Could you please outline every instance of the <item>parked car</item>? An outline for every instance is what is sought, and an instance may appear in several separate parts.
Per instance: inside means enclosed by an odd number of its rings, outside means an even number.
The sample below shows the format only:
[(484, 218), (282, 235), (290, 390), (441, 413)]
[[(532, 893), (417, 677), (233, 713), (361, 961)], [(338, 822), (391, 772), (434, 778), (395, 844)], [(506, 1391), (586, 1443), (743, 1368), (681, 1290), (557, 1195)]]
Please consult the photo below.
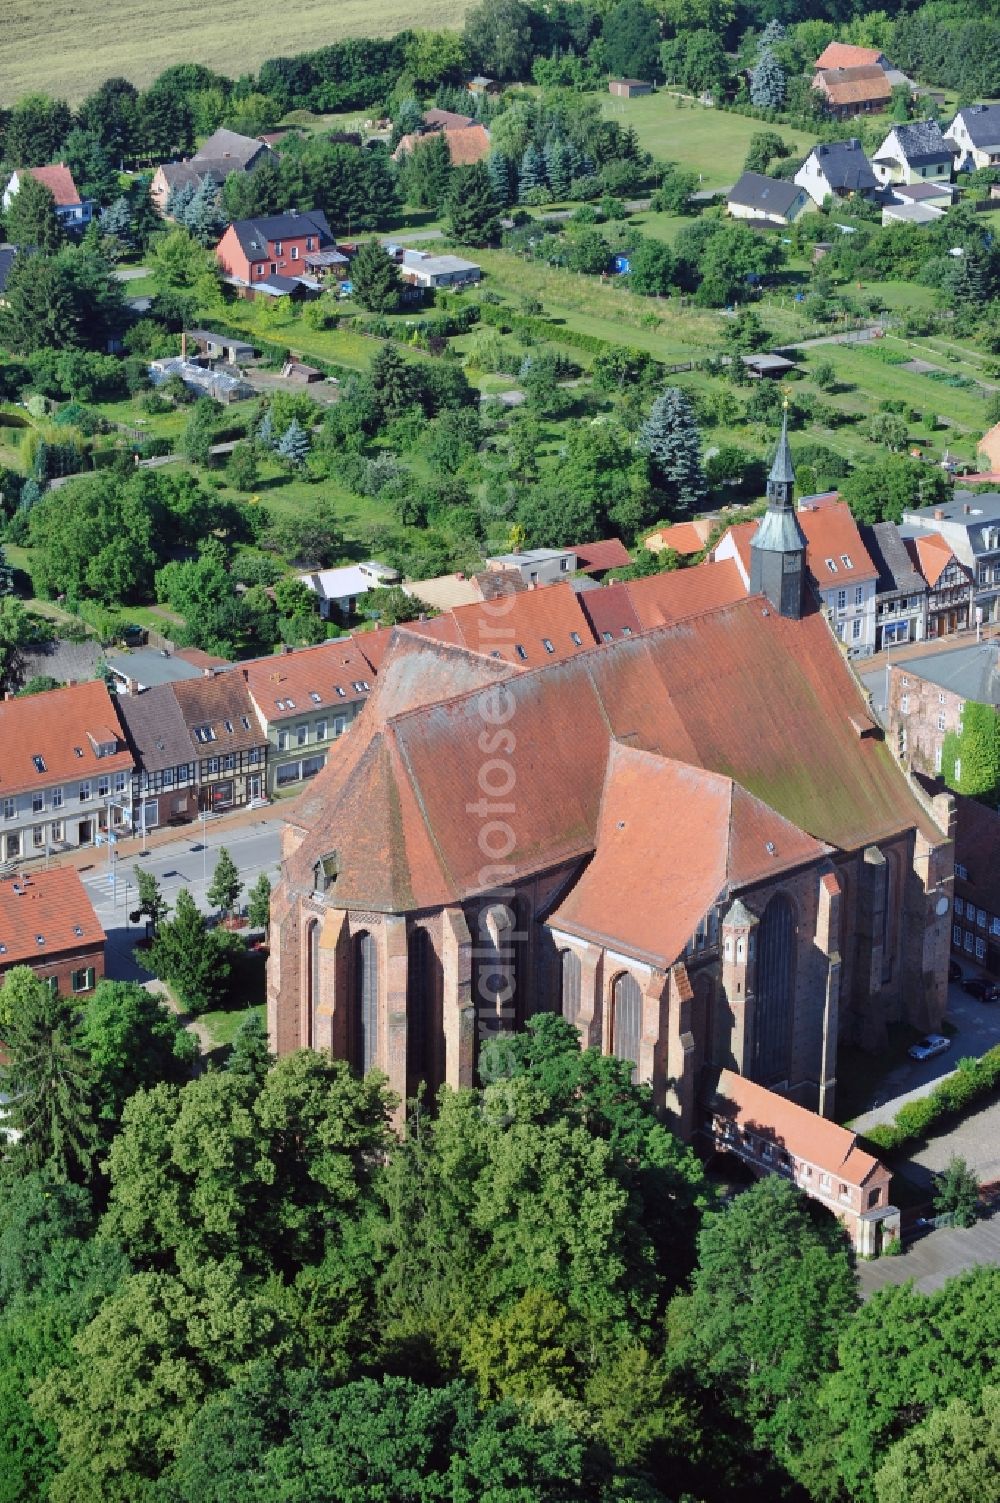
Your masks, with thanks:
[(961, 967), (957, 961), (952, 959), (949, 962), (948, 976), (949, 982), (954, 982), (961, 983), (963, 980), (963, 972)]
[(1000, 985), (993, 981), (977, 977), (971, 977), (963, 980), (962, 985), (964, 991), (970, 995), (985, 1003), (994, 1002), (1000, 1000)]
[(948, 1051), (951, 1046), (951, 1040), (945, 1036), (934, 1034), (929, 1034), (911, 1046), (908, 1051), (909, 1056), (918, 1061), (925, 1061), (936, 1057)]

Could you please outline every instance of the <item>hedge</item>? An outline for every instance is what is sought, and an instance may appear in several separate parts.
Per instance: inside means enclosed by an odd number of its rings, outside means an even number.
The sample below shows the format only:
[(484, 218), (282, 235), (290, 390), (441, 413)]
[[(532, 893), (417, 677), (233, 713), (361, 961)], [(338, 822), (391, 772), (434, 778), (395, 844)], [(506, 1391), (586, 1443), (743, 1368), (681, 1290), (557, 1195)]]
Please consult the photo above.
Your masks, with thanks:
[[(608, 340), (569, 328), (538, 315), (517, 314), (508, 307), (482, 304), (479, 309), (480, 322), (496, 327), (503, 333), (514, 333), (557, 342), (594, 355), (599, 355), (614, 347)], [(640, 356), (645, 353), (625, 346), (631, 356)]]
[(980, 1058), (968, 1057), (959, 1060), (955, 1072), (941, 1081), (928, 1095), (901, 1106), (892, 1123), (878, 1125), (863, 1135), (869, 1144), (882, 1150), (893, 1151), (924, 1137), (932, 1126), (980, 1101), (1000, 1086), (1000, 1045), (995, 1045)]

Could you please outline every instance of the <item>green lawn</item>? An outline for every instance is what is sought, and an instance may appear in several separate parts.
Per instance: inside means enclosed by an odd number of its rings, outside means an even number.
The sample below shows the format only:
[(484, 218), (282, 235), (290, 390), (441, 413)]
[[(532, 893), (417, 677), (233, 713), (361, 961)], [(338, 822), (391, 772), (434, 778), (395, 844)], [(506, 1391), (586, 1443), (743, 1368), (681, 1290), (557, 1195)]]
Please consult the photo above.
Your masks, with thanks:
[(249, 1015), (259, 1016), (263, 1021), (265, 1014), (265, 1004), (258, 1004), (251, 1006), (241, 1006), (237, 1008), (212, 1011), (200, 1015), (199, 1021), (204, 1027), (211, 1041), (213, 1054), (217, 1049), (229, 1049), (232, 1045), (240, 1026)]
[(634, 125), (643, 147), (659, 159), (675, 162), (700, 174), (702, 188), (713, 189), (731, 185), (741, 175), (751, 136), (764, 129), (776, 131), (799, 154), (804, 155), (813, 143), (805, 132), (784, 126), (767, 124), (739, 115), (680, 101), (674, 96), (663, 92), (630, 101), (606, 95), (601, 102), (604, 115), (625, 127)]

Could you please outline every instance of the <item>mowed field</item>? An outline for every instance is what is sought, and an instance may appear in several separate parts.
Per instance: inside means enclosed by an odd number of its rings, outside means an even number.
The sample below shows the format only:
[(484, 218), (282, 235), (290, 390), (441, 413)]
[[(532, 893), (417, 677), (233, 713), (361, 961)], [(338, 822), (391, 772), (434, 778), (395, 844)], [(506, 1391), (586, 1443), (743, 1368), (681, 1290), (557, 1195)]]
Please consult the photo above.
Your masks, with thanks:
[(56, 0), (44, 7), (22, 0), (0, 0), (0, 106), (8, 107), (27, 92), (41, 91), (77, 103), (106, 78), (122, 74), (139, 86), (148, 85), (165, 67), (180, 62), (195, 61), (234, 77), (256, 69), (265, 59), (313, 49), (355, 35), (387, 35), (408, 27), (456, 28), (472, 0), (325, 0), (293, 0), (292, 4), (267, 9), (249, 0), (230, 0), (220, 6), (197, 0)]
[(751, 138), (754, 133), (765, 129), (779, 133), (790, 147), (797, 148), (803, 156), (813, 143), (804, 133), (782, 125), (766, 124), (741, 115), (692, 104), (666, 92), (627, 101), (607, 94), (603, 100), (603, 113), (623, 126), (634, 126), (643, 147), (659, 159), (671, 161), (702, 174), (704, 188), (728, 187), (740, 177)]

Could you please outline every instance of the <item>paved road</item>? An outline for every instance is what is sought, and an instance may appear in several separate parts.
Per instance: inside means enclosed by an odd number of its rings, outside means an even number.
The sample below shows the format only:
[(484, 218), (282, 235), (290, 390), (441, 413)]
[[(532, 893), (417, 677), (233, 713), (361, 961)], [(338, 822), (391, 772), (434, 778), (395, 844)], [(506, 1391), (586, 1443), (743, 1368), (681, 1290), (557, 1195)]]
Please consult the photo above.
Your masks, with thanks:
[(269, 811), (261, 811), (262, 817), (252, 824), (232, 825), (224, 819), (208, 820), (202, 844), (203, 827), (198, 823), (186, 827), (175, 838), (150, 848), (145, 856), (135, 850), (138, 842), (128, 841), (128, 854), (121, 854), (116, 861), (116, 878), (113, 885), (107, 847), (93, 852), (92, 861), (78, 867), (89, 895), (108, 936), (108, 974), (120, 979), (144, 979), (132, 959), (132, 948), (141, 931), (129, 923), (128, 915), (137, 900), (134, 867), (139, 865), (156, 875), (165, 898), (173, 903), (182, 887), (188, 888), (201, 908), (207, 909), (206, 889), (210, 883), (220, 847), (228, 848), (248, 888), (263, 870), (274, 885), (280, 874), (280, 821)]
[(905, 1243), (905, 1252), (900, 1256), (859, 1262), (857, 1269), (862, 1296), (865, 1300), (880, 1288), (902, 1284), (912, 1279), (920, 1292), (929, 1293), (940, 1288), (946, 1280), (974, 1267), (986, 1264), (1000, 1264), (1000, 1220), (995, 1213), (969, 1229), (943, 1228), (922, 1233)]

